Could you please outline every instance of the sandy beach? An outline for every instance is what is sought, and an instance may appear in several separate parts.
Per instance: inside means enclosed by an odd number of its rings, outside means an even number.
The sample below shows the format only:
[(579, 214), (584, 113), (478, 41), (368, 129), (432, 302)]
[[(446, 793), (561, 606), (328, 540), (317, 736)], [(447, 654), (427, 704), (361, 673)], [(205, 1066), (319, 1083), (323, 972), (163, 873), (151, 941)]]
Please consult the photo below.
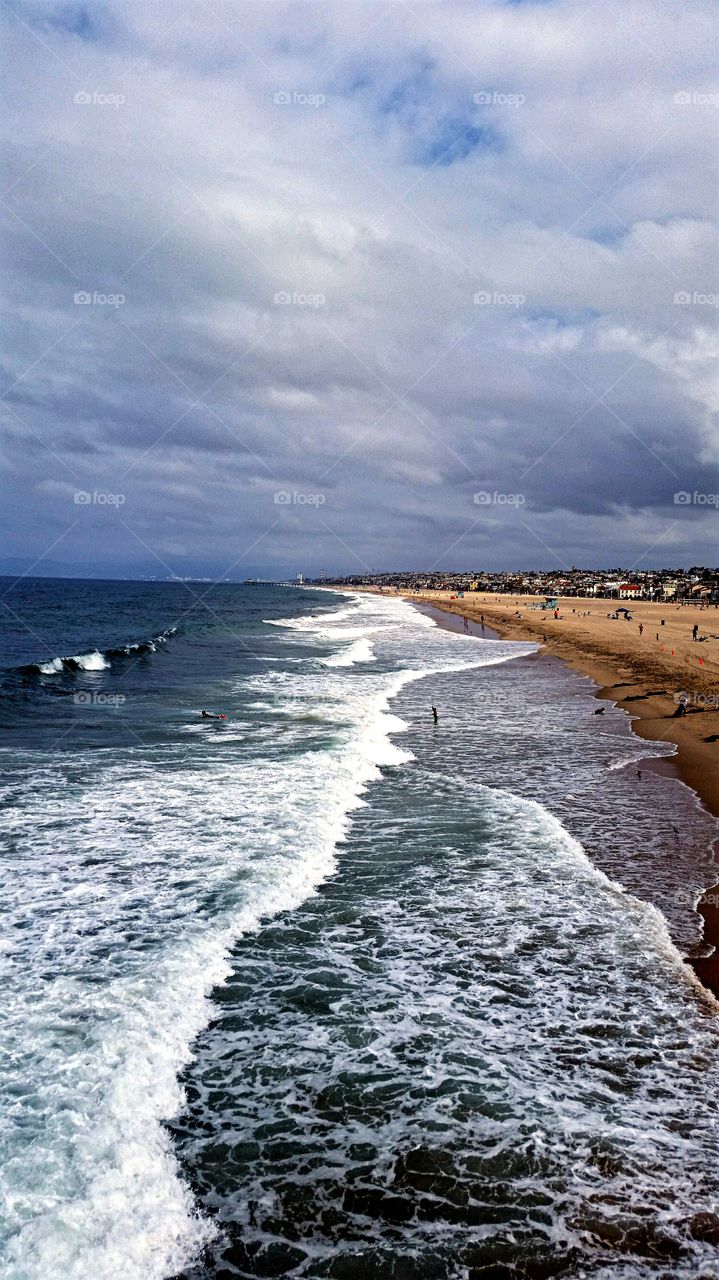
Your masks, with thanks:
[[(633, 732), (647, 740), (672, 742), (678, 750), (671, 762), (681, 779), (695, 790), (711, 813), (719, 817), (719, 608), (706, 606), (580, 598), (560, 598), (557, 618), (553, 610), (537, 608), (541, 597), (471, 593), (459, 598), (449, 591), (428, 591), (423, 593), (399, 592), (407, 598), (477, 621), (482, 620), (503, 638), (535, 641), (598, 684), (597, 698), (611, 700), (631, 715)], [(718, 948), (712, 958), (693, 962), (699, 977), (717, 993), (719, 989), (719, 893), (709, 890), (699, 908), (705, 920), (705, 938)], [(685, 715), (676, 716), (678, 702), (683, 693), (687, 698)], [(613, 616), (618, 608), (630, 610), (631, 621)], [(698, 636), (705, 640), (691, 638), (696, 624)]]

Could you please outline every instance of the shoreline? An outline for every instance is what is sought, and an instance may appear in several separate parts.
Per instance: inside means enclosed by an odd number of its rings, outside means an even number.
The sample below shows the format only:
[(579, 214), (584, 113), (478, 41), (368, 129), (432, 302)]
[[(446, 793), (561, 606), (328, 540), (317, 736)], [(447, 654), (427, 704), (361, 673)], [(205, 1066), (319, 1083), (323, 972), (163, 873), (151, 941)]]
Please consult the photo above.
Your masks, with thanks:
[[(497, 638), (533, 641), (543, 650), (593, 681), (595, 698), (614, 703), (627, 713), (633, 734), (644, 741), (668, 741), (677, 748), (674, 757), (647, 758), (646, 768), (673, 774), (694, 792), (711, 815), (719, 819), (719, 681), (714, 673), (715, 662), (719, 672), (719, 641), (704, 665), (711, 670), (691, 670), (671, 627), (661, 634), (667, 636), (668, 662), (657, 661), (657, 653), (633, 652), (627, 643), (638, 633), (623, 622), (605, 625), (608, 601), (560, 600), (560, 618), (555, 620), (550, 611), (535, 618), (526, 615), (532, 599), (474, 594), (455, 599), (450, 592), (379, 592), (370, 588), (352, 588), (400, 597), (448, 616), (468, 617), (473, 634), (493, 632)], [(704, 941), (715, 948), (710, 957), (686, 959), (703, 985), (719, 998), (719, 845), (713, 844), (717, 881), (706, 888), (695, 909), (703, 920)], [(668, 616), (671, 608), (663, 605), (631, 605), (633, 615), (645, 617), (644, 627), (659, 625), (659, 611)], [(697, 699), (688, 715), (675, 718), (677, 693), (682, 689)], [(583, 620), (587, 609), (594, 610), (599, 627)], [(574, 610), (574, 628), (562, 627), (569, 610)], [(691, 627), (694, 618), (686, 612), (681, 618), (683, 628)], [(607, 632), (624, 626), (628, 629), (608, 639)], [(719, 629), (719, 612), (706, 624)], [(485, 632), (475, 630), (482, 615), (485, 620)]]

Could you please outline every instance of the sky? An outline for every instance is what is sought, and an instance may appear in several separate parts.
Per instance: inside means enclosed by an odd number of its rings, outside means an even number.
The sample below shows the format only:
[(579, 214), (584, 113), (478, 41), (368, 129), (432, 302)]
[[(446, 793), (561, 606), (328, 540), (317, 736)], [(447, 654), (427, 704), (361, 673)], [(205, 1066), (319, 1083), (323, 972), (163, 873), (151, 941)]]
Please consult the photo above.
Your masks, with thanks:
[(710, 0), (585, 0), (285, 3), (281, 0), (150, 0), (87, 4), (10, 0), (2, 12), (3, 105), (2, 260), (5, 306), (1, 405), (3, 489), (0, 571), (135, 576), (281, 577), (416, 568), (672, 567), (718, 563), (717, 268), (717, 15)]

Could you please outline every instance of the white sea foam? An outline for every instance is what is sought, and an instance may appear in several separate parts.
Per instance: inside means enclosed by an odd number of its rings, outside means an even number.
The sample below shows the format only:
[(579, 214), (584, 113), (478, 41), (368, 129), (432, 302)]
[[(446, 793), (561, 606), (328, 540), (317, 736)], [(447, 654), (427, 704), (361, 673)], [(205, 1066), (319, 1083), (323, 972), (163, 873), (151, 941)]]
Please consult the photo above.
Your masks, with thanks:
[(626, 768), (650, 757), (670, 757), (676, 754), (676, 745), (658, 741), (645, 744), (637, 743), (637, 749), (632, 755), (623, 756), (617, 760), (609, 763), (607, 767), (608, 771), (612, 772)]
[[(520, 1274), (528, 1258), (572, 1273), (632, 1280), (671, 1273), (680, 1280), (712, 1274), (712, 1247), (691, 1237), (692, 1215), (712, 1209), (716, 1147), (706, 1115), (718, 1078), (714, 1019), (657, 914), (593, 868), (579, 842), (541, 804), (461, 778), (443, 762), (443, 735), (430, 729), (420, 765), (396, 773), (375, 795), (339, 865), (331, 894), (298, 910), (288, 964), (282, 928), (255, 949), (249, 941), (216, 1030), (206, 1035), (192, 1083), (200, 1094), (194, 1108), (207, 1130), (193, 1129), (185, 1148), (222, 1220), (264, 1250), (284, 1247), (287, 1224), (312, 1260), (287, 1273), (313, 1272), (312, 1259), (329, 1259), (338, 1271), (361, 1239), (368, 1275), (378, 1260), (428, 1259), (448, 1273), (501, 1259)], [(201, 1157), (235, 1132), (257, 1152), (226, 1189)], [(391, 1221), (344, 1190), (359, 1186), (392, 1206)], [(472, 1232), (472, 1206), (490, 1200), (480, 1239)], [(293, 1133), (277, 1163), (276, 1136), (289, 1122)], [(419, 1156), (420, 1186), (409, 1174), (408, 1152)], [(403, 711), (423, 694), (415, 687), (402, 696)], [(300, 1185), (306, 1210), (284, 1192)], [(507, 1185), (496, 1217), (497, 1176)], [(223, 1270), (220, 1244), (207, 1271)], [(429, 1170), (442, 1170), (426, 1199)], [(222, 1053), (222, 1079), (210, 1069)], [(253, 982), (243, 986), (244, 965)]]
[[(719, 1012), (719, 1002), (702, 987), (693, 970), (686, 962), (673, 941), (664, 915), (649, 902), (643, 901), (631, 894), (619, 883), (607, 875), (590, 860), (582, 844), (568, 832), (558, 818), (538, 802), (519, 797), (510, 791), (492, 790), (491, 801), (501, 821), (524, 822), (525, 829), (535, 848), (546, 843), (552, 850), (552, 857), (567, 860), (581, 868), (583, 880), (609, 895), (634, 922), (641, 922), (641, 933), (656, 952), (676, 970), (688, 984), (701, 991), (703, 998)], [(457, 788), (486, 794), (487, 788), (461, 785)]]
[(375, 661), (375, 653), (371, 643), (368, 639), (362, 638), (355, 641), (346, 648), (327, 658), (321, 659), (322, 664), (327, 667), (348, 667), (360, 663), (366, 663)]
[(43, 674), (56, 674), (62, 672), (64, 663), (63, 658), (54, 658), (53, 660), (39, 665), (38, 669)]
[(95, 650), (77, 655), (58, 656), (44, 663), (31, 664), (42, 675), (54, 675), (69, 671), (81, 670), (90, 672), (104, 670), (110, 667), (112, 657), (131, 654), (137, 652), (156, 652), (157, 644), (165, 644), (169, 638), (177, 633), (178, 627), (172, 627), (146, 641), (132, 642), (118, 648), (111, 648), (104, 651)]
[(99, 651), (95, 650), (94, 652), (76, 656), (70, 659), (73, 662), (82, 670), (87, 671), (98, 671), (108, 668), (110, 664), (105, 656)]
[[(175, 1115), (183, 1102), (177, 1075), (190, 1058), (192, 1041), (211, 1016), (209, 993), (227, 976), (232, 943), (268, 917), (297, 907), (335, 870), (337, 848), (368, 784), (386, 767), (406, 764), (413, 756), (390, 739), (405, 723), (389, 712), (389, 701), (404, 685), (429, 672), (506, 660), (521, 647), (472, 641), (440, 632), (401, 601), (381, 601), (337, 610), (340, 626), (329, 625), (327, 614), (302, 620), (304, 633), (348, 638), (345, 620), (375, 628), (384, 643), (385, 670), (367, 673), (352, 668), (370, 660), (372, 648), (363, 634), (335, 656), (352, 659), (311, 673), (275, 671), (244, 681), (243, 689), (257, 689), (271, 711), (290, 698), (289, 741), (302, 745), (309, 716), (332, 731), (331, 743), (279, 759), (238, 753), (222, 734), (195, 738), (200, 755), (187, 757), (188, 743), (149, 755), (136, 748), (110, 763), (104, 753), (72, 755), (71, 765), (35, 763), (34, 785), (12, 816), (12, 836), (27, 852), (21, 875), (10, 879), (4, 912), (19, 945), (7, 955), (11, 968), (3, 1037), (10, 1090), (27, 1105), (22, 1130), (14, 1131), (14, 1108), (6, 1114), (4, 1169), (0, 1181), (11, 1237), (2, 1280), (160, 1280), (187, 1265), (213, 1230), (196, 1212), (161, 1121)], [(107, 663), (98, 651), (73, 659), (84, 670), (101, 670)], [(93, 892), (80, 898), (77, 883)]]
[(48, 662), (39, 665), (38, 670), (43, 674), (47, 675), (60, 673), (64, 670), (74, 668), (85, 671), (99, 671), (107, 668), (111, 665), (105, 655), (96, 649), (95, 651), (83, 654), (56, 658)]
[(356, 620), (361, 609), (361, 600), (354, 605), (331, 612), (326, 611), (316, 615), (302, 615), (280, 619), (265, 619), (265, 624), (289, 630), (321, 631), (327, 628), (332, 630), (343, 624), (347, 619)]

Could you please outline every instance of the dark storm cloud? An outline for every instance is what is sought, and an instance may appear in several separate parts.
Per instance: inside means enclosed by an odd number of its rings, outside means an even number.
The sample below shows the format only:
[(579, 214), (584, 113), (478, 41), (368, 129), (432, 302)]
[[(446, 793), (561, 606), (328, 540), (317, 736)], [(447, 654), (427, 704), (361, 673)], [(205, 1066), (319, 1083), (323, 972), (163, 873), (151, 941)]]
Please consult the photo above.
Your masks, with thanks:
[[(169, 2), (144, 5), (18, 4), (5, 13), (6, 133), (4, 263), (11, 308), (3, 360), (10, 555), (51, 557), (113, 571), (246, 572), (447, 564), (633, 563), (653, 546), (665, 563), (715, 559), (716, 505), (674, 502), (675, 491), (718, 492), (715, 391), (717, 273), (711, 168), (717, 111), (708, 78), (713, 9), (701, 0), (674, 12), (643, 2), (597, 8), (575, 4), (226, 5), (187, 12)], [(477, 491), (521, 496), (521, 502), (477, 504)], [(77, 503), (77, 492), (122, 497)]]

